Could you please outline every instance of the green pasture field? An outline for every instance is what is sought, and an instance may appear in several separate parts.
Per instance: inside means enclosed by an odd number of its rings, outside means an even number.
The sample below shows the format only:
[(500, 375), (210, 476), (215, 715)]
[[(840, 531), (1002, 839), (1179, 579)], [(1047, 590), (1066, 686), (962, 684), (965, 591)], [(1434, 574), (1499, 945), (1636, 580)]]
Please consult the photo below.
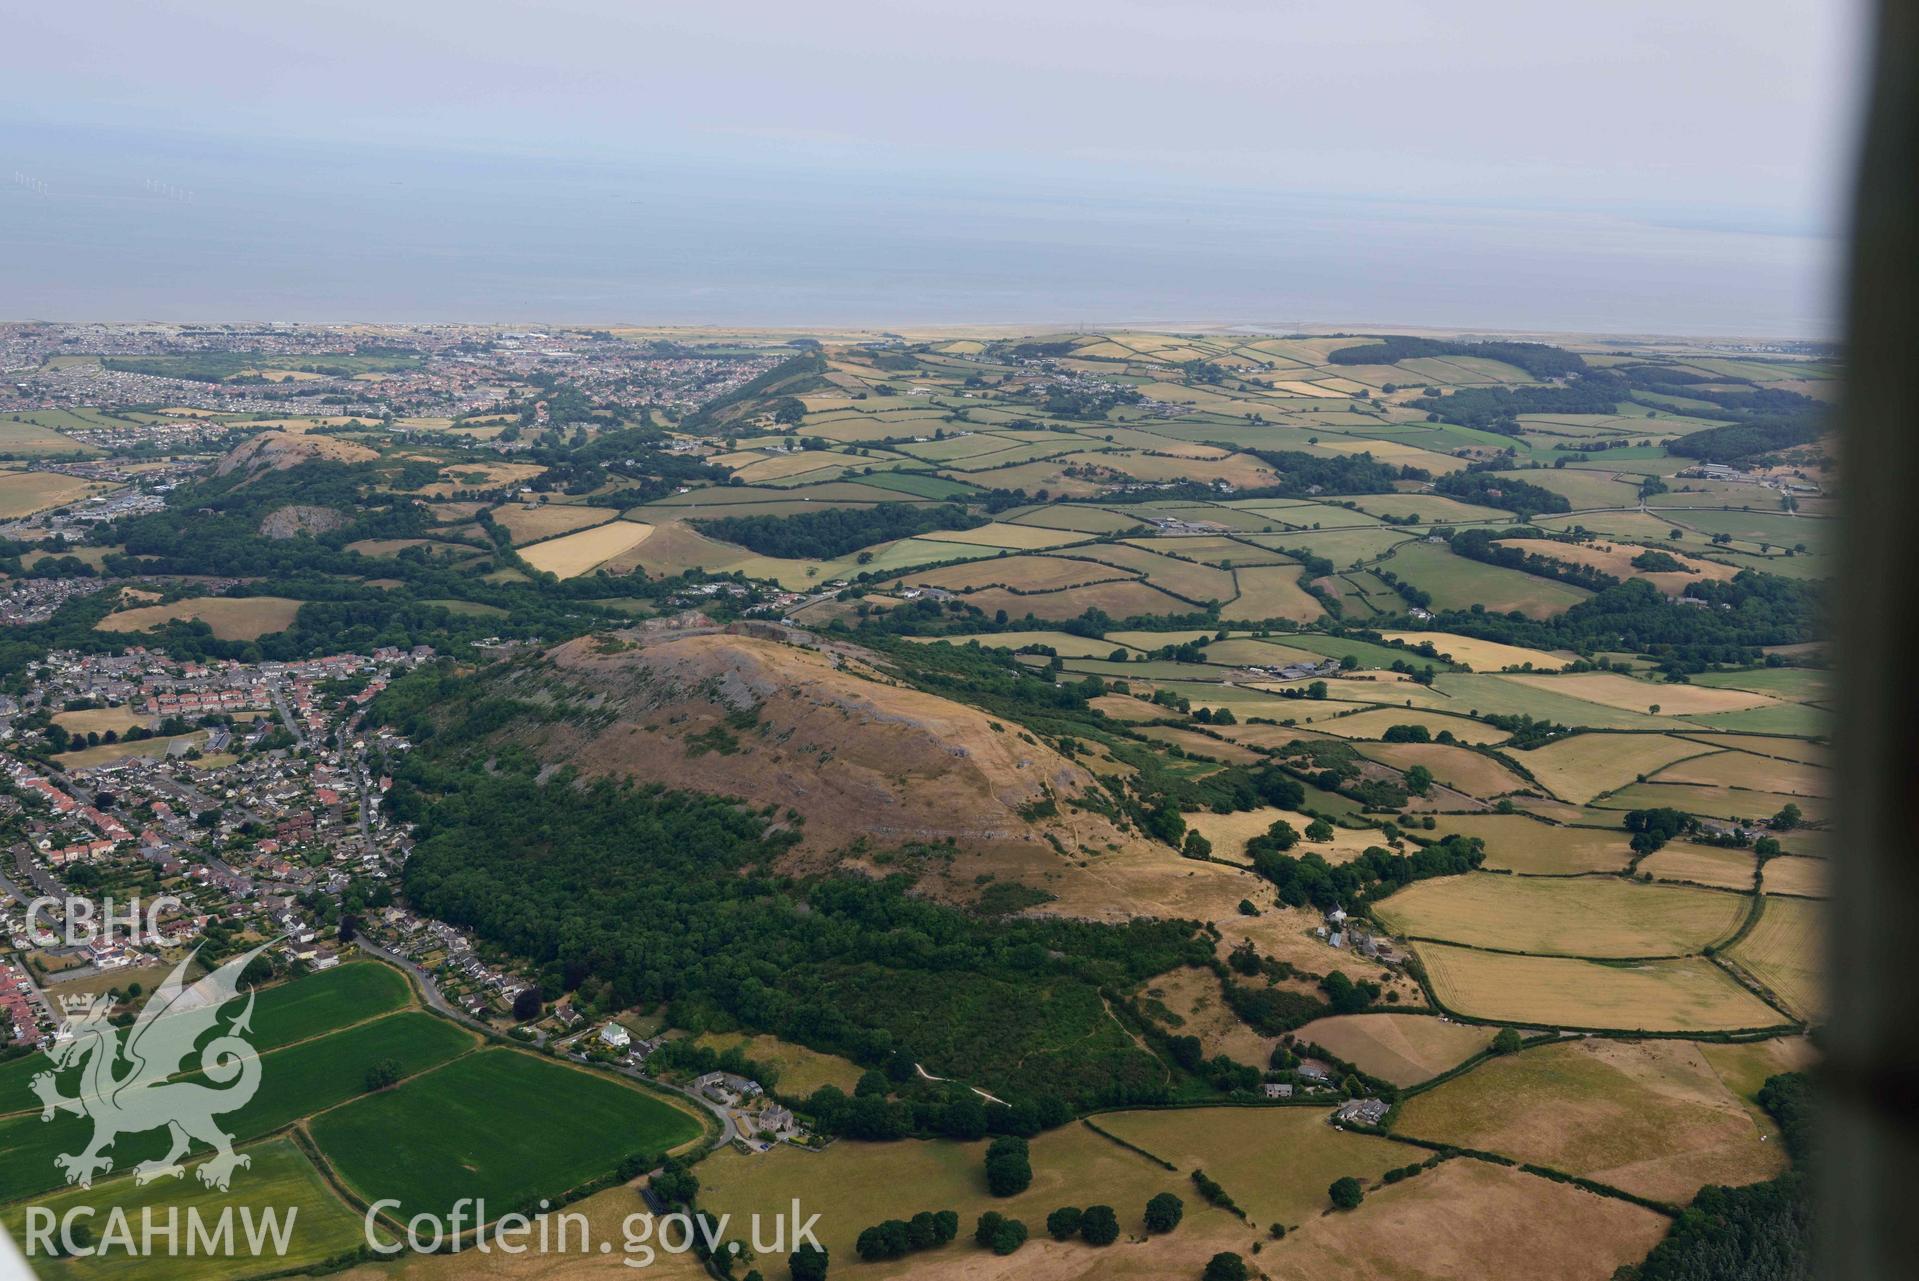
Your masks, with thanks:
[[(398, 971), (372, 961), (354, 962), (262, 989), (256, 999), (248, 1042), (261, 1053), (403, 1007), (411, 999), (407, 981)], [(44, 1054), (35, 1053), (0, 1064), (0, 1116), (41, 1106), (27, 1085), (31, 1077), (51, 1066)]]
[[(61, 1216), (77, 1206), (92, 1209), (91, 1227), (98, 1239), (113, 1208), (124, 1210), (137, 1235), (143, 1209), (151, 1208), (162, 1225), (168, 1212), (178, 1210), (183, 1234), (189, 1210), (196, 1210), (209, 1227), (231, 1206), (238, 1253), (149, 1257), (115, 1252), (84, 1259), (48, 1259), (35, 1253), (34, 1265), (40, 1278), (137, 1278), (141, 1281), (225, 1281), (235, 1278), (304, 1269), (360, 1248), (364, 1243), (363, 1219), (334, 1193), (320, 1173), (292, 1141), (283, 1138), (257, 1143), (243, 1149), (252, 1164), (235, 1174), (231, 1191), (212, 1190), (198, 1181), (191, 1166), (181, 1180), (164, 1179), (138, 1187), (130, 1177), (38, 1199), (35, 1203)], [(250, 1210), (256, 1216), (273, 1213), (294, 1221), (286, 1254), (262, 1258), (247, 1252), (244, 1215)], [(18, 1205), (5, 1213), (4, 1220), (18, 1244), (22, 1239), (27, 1207)]]
[(1491, 673), (1456, 673), (1437, 676), (1434, 687), (1453, 698), (1454, 705), (1462, 711), (1472, 710), (1478, 714), (1519, 714), (1555, 721), (1570, 728), (1616, 729), (1659, 731), (1678, 727), (1673, 719), (1653, 716), (1643, 712), (1611, 707)]
[(1832, 731), (1832, 715), (1828, 711), (1798, 703), (1782, 703), (1777, 705), (1685, 717), (1687, 721), (1697, 726), (1753, 734), (1771, 734), (1809, 737), (1830, 735)]
[[(425, 1013), (404, 1012), (261, 1055), (259, 1090), (246, 1105), (220, 1118), (221, 1127), (240, 1141), (258, 1137), (362, 1093), (366, 1069), (389, 1057), (399, 1061), (403, 1073), (412, 1073), (445, 1061), (469, 1049), (476, 1038), (458, 1026)], [(81, 1150), (92, 1130), (89, 1119), (60, 1112), (51, 1122), (42, 1122), (34, 1111), (0, 1121), (0, 1202), (59, 1186), (63, 1176), (53, 1163), (57, 1154)], [(122, 1137), (110, 1151), (115, 1170), (126, 1171), (136, 1162), (161, 1156), (167, 1147), (164, 1131)], [(66, 1080), (63, 1091), (71, 1094), (75, 1084)]]
[(397, 969), (369, 960), (351, 962), (262, 990), (255, 1005), (249, 1041), (260, 1053), (408, 1005), (412, 995), (406, 978)]
[(1535, 619), (1553, 616), (1588, 598), (1592, 593), (1566, 583), (1457, 556), (1443, 546), (1418, 541), (1395, 549), (1381, 566), (1431, 595), (1435, 610), (1464, 610), (1478, 604), (1493, 614), (1517, 611)]
[(400, 1218), (421, 1212), (446, 1212), (461, 1197), (484, 1198), (497, 1214), (545, 1196), (554, 1197), (602, 1175), (632, 1153), (660, 1156), (702, 1136), (703, 1122), (662, 1098), (597, 1074), (513, 1050), (495, 1048), (468, 1055), (447, 1066), (325, 1114), (309, 1123), (314, 1139), (345, 1183), (368, 1200), (398, 1198)]
[(30, 455), (95, 454), (101, 451), (96, 447), (83, 444), (38, 423), (10, 416), (0, 420), (0, 453)]

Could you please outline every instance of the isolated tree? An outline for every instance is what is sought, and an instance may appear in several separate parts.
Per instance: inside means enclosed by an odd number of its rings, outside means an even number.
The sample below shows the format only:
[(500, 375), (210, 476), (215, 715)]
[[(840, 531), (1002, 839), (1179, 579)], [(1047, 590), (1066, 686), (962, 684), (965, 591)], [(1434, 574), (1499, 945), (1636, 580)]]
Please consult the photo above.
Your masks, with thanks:
[(1173, 1231), (1181, 1222), (1183, 1215), (1183, 1201), (1169, 1191), (1153, 1196), (1146, 1204), (1144, 1218), (1146, 1229), (1152, 1233), (1164, 1233)]
[(1334, 830), (1328, 822), (1321, 818), (1314, 818), (1305, 831), (1305, 836), (1308, 841), (1321, 842), (1329, 841), (1333, 838)]
[(538, 1018), (542, 1010), (542, 995), (538, 984), (524, 989), (515, 996), (512, 1007), (512, 1016), (516, 1021), (523, 1022)]
[(1079, 1208), (1069, 1206), (1057, 1208), (1050, 1213), (1046, 1221), (1047, 1230), (1054, 1239), (1060, 1241), (1068, 1241), (1079, 1234), (1083, 1215)]
[(387, 1057), (370, 1066), (366, 1071), (364, 1077), (364, 1084), (366, 1091), (373, 1092), (385, 1089), (396, 1083), (401, 1077), (402, 1069), (398, 1059), (391, 1057)]
[(1513, 1053), (1521, 1048), (1521, 1037), (1517, 1030), (1510, 1028), (1503, 1028), (1493, 1039), (1490, 1047), (1493, 1053), (1502, 1055)]
[(1117, 1240), (1119, 1235), (1119, 1224), (1113, 1208), (1107, 1205), (1095, 1205), (1089, 1207), (1083, 1212), (1080, 1223), (1080, 1233), (1083, 1240), (1094, 1246), (1107, 1246)]
[(1208, 1263), (1202, 1275), (1202, 1281), (1248, 1281), (1249, 1274), (1247, 1266), (1240, 1254), (1229, 1252), (1222, 1252), (1214, 1255)]
[(1027, 1189), (1033, 1177), (1026, 1140), (1013, 1136), (1004, 1136), (993, 1141), (986, 1152), (985, 1169), (989, 1190), (994, 1196), (1003, 1197), (1015, 1195)]
[(830, 1258), (824, 1247), (809, 1242), (801, 1245), (789, 1256), (788, 1265), (792, 1281), (826, 1281)]
[(1329, 1198), (1335, 1207), (1342, 1210), (1356, 1209), (1362, 1202), (1364, 1197), (1364, 1189), (1360, 1182), (1352, 1176), (1345, 1176), (1333, 1182), (1329, 1188)]

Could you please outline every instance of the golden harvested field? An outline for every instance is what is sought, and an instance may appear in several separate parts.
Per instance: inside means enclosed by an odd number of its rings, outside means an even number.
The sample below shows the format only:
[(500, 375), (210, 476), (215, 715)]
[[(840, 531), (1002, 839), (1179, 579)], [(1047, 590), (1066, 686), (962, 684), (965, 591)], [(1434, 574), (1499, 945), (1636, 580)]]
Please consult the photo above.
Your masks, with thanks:
[(1812, 823), (1823, 822), (1830, 816), (1832, 805), (1826, 798), (1720, 787), (1650, 782), (1630, 785), (1596, 803), (1596, 808), (1607, 810), (1626, 810), (1655, 807), (1669, 807), (1708, 817), (1763, 820), (1777, 813), (1788, 803), (1798, 806), (1805, 820)]
[(1637, 1263), (1668, 1232), (1669, 1220), (1656, 1212), (1508, 1168), (1470, 1159), (1454, 1159), (1402, 1183), (1371, 1192), (1358, 1211), (1315, 1219), (1276, 1243), (1268, 1243), (1256, 1262), (1275, 1281), (1316, 1281), (1327, 1278), (1376, 1278), (1397, 1281), (1476, 1281), (1523, 1277), (1531, 1281), (1603, 1281), (1621, 1266)]
[(526, 505), (518, 503), (509, 503), (493, 510), (492, 519), (510, 532), (512, 544), (518, 547), (616, 519), (620, 514), (617, 509), (557, 504)]
[(632, 550), (648, 539), (655, 527), (638, 522), (621, 520), (591, 528), (533, 545), (521, 553), (526, 562), (536, 569), (568, 578), (589, 572), (603, 562)]
[(1364, 1071), (1400, 1086), (1412, 1086), (1445, 1072), (1487, 1047), (1493, 1034), (1489, 1028), (1459, 1023), (1441, 1016), (1393, 1013), (1369, 1013), (1321, 1018), (1296, 1029), (1296, 1039), (1322, 1046), (1326, 1051)]
[(1046, 621), (1061, 621), (1079, 616), (1089, 608), (1099, 608), (1116, 617), (1153, 613), (1167, 614), (1189, 612), (1191, 605), (1141, 582), (1121, 581), (1087, 585), (1053, 593), (1022, 595), (999, 589), (988, 589), (970, 594), (966, 601), (990, 615), (1003, 607), (1014, 620), (1029, 616)]
[(1685, 571), (1648, 572), (1634, 567), (1630, 561), (1647, 549), (1636, 545), (1619, 543), (1570, 544), (1544, 539), (1498, 539), (1498, 545), (1576, 565), (1587, 566), (1622, 579), (1642, 578), (1666, 595), (1679, 596), (1690, 583), (1729, 580), (1738, 571), (1730, 566), (1676, 554), (1675, 558), (1687, 567)]
[(1793, 738), (1738, 734), (1711, 734), (1689, 733), (1684, 736), (1698, 742), (1716, 747), (1735, 749), (1759, 756), (1770, 757), (1829, 768), (1831, 761), (1831, 749), (1818, 743)]
[(1763, 867), (1763, 888), (1768, 893), (1823, 898), (1829, 894), (1830, 867), (1825, 859), (1787, 855), (1767, 860)]
[(1223, 1054), (1241, 1063), (1264, 1069), (1278, 1043), (1278, 1037), (1262, 1037), (1240, 1019), (1226, 1003), (1219, 978), (1210, 969), (1184, 967), (1153, 978), (1143, 985), (1138, 995), (1150, 1012), (1155, 1001), (1167, 1014), (1159, 1022), (1170, 1034), (1199, 1037), (1207, 1058)]
[[(1194, 1258), (1156, 1259), (1157, 1265), (1196, 1275), (1212, 1252), (1229, 1247), (1210, 1243), (1223, 1231), (1243, 1240), (1250, 1234), (1237, 1220), (1193, 1197), (1186, 1172), (1169, 1172), (1083, 1126), (1071, 1124), (1031, 1140), (1032, 1186), (1016, 1197), (997, 1199), (987, 1193), (983, 1169), (984, 1142), (916, 1141), (877, 1144), (840, 1142), (818, 1154), (785, 1148), (747, 1157), (725, 1149), (699, 1165), (702, 1209), (744, 1221), (749, 1215), (784, 1213), (797, 1194), (806, 1214), (821, 1215), (815, 1231), (833, 1258), (833, 1274), (860, 1277), (919, 1276), (1022, 1277), (1049, 1255), (1043, 1220), (1060, 1205), (1110, 1204), (1120, 1216), (1123, 1236), (1141, 1233), (1139, 1216), (1147, 1199), (1168, 1190), (1186, 1199), (1186, 1219), (1168, 1243), (1192, 1231)], [(925, 1209), (957, 1211), (963, 1224), (959, 1241), (888, 1264), (860, 1265), (852, 1245), (861, 1229), (888, 1218), (905, 1218)], [(1000, 1270), (982, 1270), (994, 1257), (974, 1245), (970, 1234), (979, 1214), (991, 1209), (1025, 1221), (1034, 1238)], [(1122, 1246), (1096, 1252), (1078, 1243), (1057, 1250), (1062, 1257), (1037, 1272), (1043, 1279), (1107, 1275), (1100, 1262), (1116, 1263), (1134, 1252)], [(782, 1277), (787, 1271), (777, 1256), (762, 1255), (756, 1264), (767, 1276)], [(1165, 1270), (1133, 1275), (1166, 1276)]]
[(1605, 793), (1634, 782), (1642, 775), (1649, 776), (1682, 758), (1707, 754), (1700, 744), (1668, 735), (1624, 733), (1585, 733), (1562, 738), (1535, 749), (1512, 754), (1537, 780), (1557, 797), (1582, 805)]
[(721, 1052), (737, 1046), (755, 1063), (774, 1065), (779, 1069), (778, 1089), (782, 1094), (803, 1097), (826, 1085), (833, 1085), (851, 1095), (863, 1071), (857, 1064), (838, 1056), (815, 1051), (768, 1034), (750, 1036), (740, 1033), (705, 1033), (695, 1038), (697, 1043)]
[(1748, 904), (1744, 896), (1686, 887), (1647, 885), (1611, 877), (1526, 877), (1479, 872), (1420, 880), (1376, 904), (1375, 915), (1396, 934), (1475, 946), (1545, 955), (1619, 958), (1692, 954), (1733, 933), (1744, 919)]
[(1124, 647), (1115, 637), (1081, 637), (1062, 631), (1035, 631), (984, 633), (975, 636), (957, 635), (935, 638), (910, 637), (915, 642), (933, 644), (948, 643), (961, 647), (976, 639), (982, 647), (1016, 649), (1029, 645), (1045, 645), (1066, 658), (1106, 658), (1113, 650)]
[(1683, 1032), (1723, 1031), (1777, 1026), (1786, 1020), (1709, 961), (1700, 958), (1607, 964), (1568, 958), (1502, 955), (1430, 943), (1415, 944), (1441, 1003), (1470, 1017), (1552, 1027)]
[(215, 637), (225, 640), (244, 641), (287, 628), (293, 621), (302, 602), (282, 597), (259, 596), (242, 598), (206, 597), (184, 599), (167, 604), (142, 606), (109, 614), (96, 624), (96, 630), (140, 633), (176, 619), (206, 621)]
[[(1430, 642), (1439, 654), (1479, 672), (1496, 672), (1510, 666), (1520, 667), (1530, 663), (1535, 670), (1558, 671), (1576, 656), (1569, 653), (1539, 650), (1440, 632), (1387, 631), (1380, 634), (1387, 641), (1398, 641), (1414, 646)], [(1417, 662), (1417, 657), (1408, 655), (1409, 661)]]
[[(1497, 744), (1509, 736), (1503, 731), (1467, 718), (1411, 708), (1381, 708), (1318, 722), (1318, 728), (1341, 737), (1356, 739), (1378, 739), (1391, 727), (1404, 724), (1423, 725), (1436, 736), (1441, 730), (1450, 731), (1458, 741), (1478, 745)], [(1301, 711), (1311, 710), (1311, 703), (1301, 703)]]
[(1731, 951), (1731, 959), (1761, 982), (1798, 1017), (1814, 1021), (1821, 1017), (1826, 1007), (1823, 976), (1824, 925), (1828, 909), (1824, 903), (1808, 899), (1767, 897), (1758, 923)]
[(1439, 744), (1381, 743), (1362, 746), (1359, 750), (1367, 757), (1404, 771), (1416, 766), (1425, 766), (1440, 784), (1481, 799), (1489, 799), (1528, 787), (1526, 780), (1495, 759), (1466, 748)]
[(1542, 1046), (1485, 1061), (1469, 1072), (1405, 1102), (1394, 1130), (1412, 1137), (1488, 1151), (1592, 1179), (1652, 1199), (1683, 1205), (1706, 1183), (1740, 1186), (1773, 1177), (1787, 1164), (1781, 1144), (1765, 1142), (1740, 1095), (1728, 1088), (1698, 1043), (1672, 1040), (1630, 1042), (1593, 1039)]
[(1040, 550), (1088, 540), (1088, 534), (1067, 530), (1057, 530), (998, 522), (994, 522), (977, 528), (964, 530), (936, 530), (920, 536), (930, 541), (958, 543), (1015, 550)]
[(83, 735), (89, 732), (105, 733), (111, 731), (120, 734), (137, 725), (150, 727), (157, 723), (153, 717), (138, 713), (127, 707), (121, 707), (59, 712), (52, 715), (53, 722), (73, 734)]
[(1744, 788), (1805, 797), (1830, 797), (1834, 791), (1830, 772), (1822, 767), (1735, 751), (1730, 751), (1679, 762), (1653, 775), (1657, 782)]
[(1778, 700), (1746, 691), (1648, 682), (1606, 671), (1556, 675), (1514, 675), (1504, 679), (1536, 689), (1582, 699), (1624, 711), (1644, 712), (1656, 704), (1663, 716), (1700, 715), (1773, 705)]
[(1083, 556), (1120, 569), (1143, 574), (1152, 585), (1191, 601), (1230, 600), (1238, 593), (1231, 573), (1212, 566), (1175, 559), (1146, 548), (1130, 544), (1105, 544), (1073, 549), (1072, 555)]
[(1577, 873), (1621, 871), (1631, 864), (1633, 853), (1623, 831), (1586, 827), (1557, 826), (1522, 815), (1439, 815), (1434, 835), (1458, 834), (1480, 838), (1486, 842), (1486, 868), (1526, 874), (1568, 875)]
[(1299, 568), (1290, 565), (1240, 567), (1233, 571), (1240, 592), (1222, 611), (1224, 617), (1256, 622), (1271, 618), (1282, 618), (1302, 622), (1311, 622), (1321, 617), (1324, 611), (1319, 601), (1298, 584)]
[(1094, 1117), (1096, 1125), (1176, 1165), (1183, 1173), (1200, 1168), (1222, 1185), (1258, 1225), (1281, 1221), (1292, 1227), (1328, 1209), (1327, 1188), (1335, 1179), (1349, 1174), (1369, 1183), (1386, 1170), (1419, 1158), (1401, 1145), (1371, 1136), (1344, 1132), (1328, 1125), (1321, 1110), (1310, 1108), (1253, 1109), (1225, 1107), (1109, 1113)]
[(1755, 859), (1750, 851), (1674, 842), (1639, 862), (1637, 871), (1649, 874), (1658, 880), (1687, 882), (1750, 892), (1754, 882)]
[[(1214, 857), (1235, 860), (1243, 858), (1248, 840), (1264, 834), (1275, 821), (1287, 821), (1301, 837), (1312, 819), (1305, 815), (1273, 807), (1224, 814), (1202, 811), (1185, 815), (1189, 829), (1197, 831), (1212, 843)], [(1381, 834), (1375, 829), (1351, 829), (1335, 827), (1332, 839), (1325, 842), (1302, 841), (1291, 852), (1295, 857), (1312, 850), (1333, 865), (1349, 862), (1371, 847), (1385, 844)]]
[[(0, 519), (14, 519), (70, 503), (94, 494), (109, 492), (118, 486), (84, 480), (56, 472), (0, 471)], [(68, 442), (67, 448), (77, 451), (81, 448), (77, 443)]]
[[(998, 557), (927, 571), (911, 571), (902, 577), (901, 582), (958, 591), (996, 586), (1026, 592), (1048, 592), (1092, 582), (1131, 579), (1134, 575), (1103, 564), (1052, 557), (1022, 556)], [(1109, 646), (1098, 655), (1102, 658), (1113, 647)]]

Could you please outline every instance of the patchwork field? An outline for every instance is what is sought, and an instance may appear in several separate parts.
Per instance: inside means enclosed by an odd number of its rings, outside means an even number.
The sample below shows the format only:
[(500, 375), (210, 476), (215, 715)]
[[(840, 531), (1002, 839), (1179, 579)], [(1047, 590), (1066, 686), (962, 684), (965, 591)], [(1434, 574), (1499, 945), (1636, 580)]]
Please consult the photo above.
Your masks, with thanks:
[[(0, 519), (15, 519), (74, 502), (92, 495), (111, 491), (115, 486), (81, 479), (56, 472), (0, 470)], [(6, 452), (10, 445), (21, 452), (17, 434), (14, 441), (7, 440), (4, 428), (12, 424), (0, 423), (0, 452)], [(81, 448), (76, 442), (66, 441), (66, 450), (78, 452)]]
[(1657, 880), (1685, 882), (1750, 892), (1754, 883), (1755, 859), (1750, 851), (1681, 843), (1671, 843), (1640, 861), (1636, 870)]
[(1768, 696), (1747, 691), (1641, 681), (1614, 673), (1592, 672), (1543, 676), (1513, 675), (1504, 679), (1537, 689), (1628, 711), (1642, 711), (1656, 705), (1660, 709), (1657, 715), (1672, 716), (1697, 715), (1741, 710), (1769, 705), (1772, 701)]
[(1743, 896), (1682, 887), (1650, 886), (1610, 877), (1520, 877), (1481, 872), (1418, 881), (1376, 904), (1374, 912), (1396, 934), (1488, 948), (1544, 955), (1618, 958), (1690, 955), (1732, 934), (1743, 920), (1749, 904)]
[(1456, 1159), (1399, 1184), (1370, 1192), (1358, 1211), (1315, 1219), (1264, 1251), (1259, 1261), (1266, 1274), (1291, 1281), (1330, 1277), (1404, 1278), (1408, 1281), (1458, 1281), (1523, 1276), (1536, 1281), (1595, 1281), (1641, 1259), (1666, 1233), (1670, 1221), (1656, 1212), (1518, 1171), (1470, 1159)]
[(1514, 757), (1544, 786), (1556, 796), (1576, 804), (1584, 804), (1605, 793), (1661, 771), (1675, 761), (1708, 753), (1698, 742), (1656, 734), (1605, 733), (1576, 735), (1555, 740), (1540, 748), (1514, 753)]
[(1200, 1168), (1221, 1184), (1258, 1224), (1281, 1222), (1293, 1227), (1329, 1208), (1326, 1189), (1335, 1179), (1350, 1175), (1369, 1183), (1386, 1170), (1415, 1159), (1405, 1147), (1383, 1139), (1328, 1127), (1323, 1112), (1308, 1108), (1213, 1108), (1107, 1113), (1094, 1120), (1103, 1129), (1176, 1165), (1182, 1173)]
[(542, 504), (531, 506), (510, 502), (491, 511), (491, 520), (507, 529), (514, 545), (518, 547), (617, 519), (620, 513), (615, 509), (563, 504)]
[(1414, 945), (1441, 1002), (1466, 1016), (1538, 1026), (1637, 1031), (1704, 1032), (1780, 1026), (1784, 1017), (1738, 984), (1710, 961), (1698, 959), (1603, 963), (1567, 958), (1505, 955), (1430, 943)]
[(214, 636), (223, 640), (248, 641), (272, 632), (282, 631), (292, 624), (302, 602), (273, 595), (237, 598), (217, 597), (187, 598), (167, 604), (142, 606), (109, 614), (95, 625), (100, 631), (143, 632), (173, 621), (197, 621), (206, 623)]
[(528, 547), (520, 554), (532, 568), (564, 578), (575, 577), (638, 547), (648, 539), (655, 527), (635, 521), (616, 521), (546, 540)]
[(600, 1174), (634, 1152), (659, 1156), (701, 1137), (702, 1123), (679, 1105), (606, 1077), (513, 1050), (487, 1049), (316, 1118), (308, 1128), (345, 1183), (366, 1199), (397, 1198), (400, 1218), (425, 1210), (443, 1214), (461, 1197), (477, 1197), (503, 1209), (542, 1196), (553, 1197)]
[(1322, 1018), (1300, 1027), (1294, 1034), (1299, 1041), (1319, 1045), (1328, 1052), (1374, 1076), (1404, 1087), (1417, 1084), (1451, 1069), (1487, 1047), (1493, 1035), (1486, 1027), (1459, 1023), (1441, 1016), (1391, 1013), (1370, 1013)]
[(1767, 860), (1763, 868), (1763, 888), (1768, 895), (1779, 894), (1821, 898), (1829, 895), (1830, 867), (1826, 859), (1787, 855)]
[[(210, 1225), (228, 1206), (234, 1209), (235, 1235), (244, 1241), (243, 1216), (274, 1214), (293, 1224), (285, 1254), (255, 1255), (245, 1249), (187, 1255), (155, 1258), (107, 1246), (105, 1254), (83, 1259), (50, 1259), (36, 1249), (35, 1268), (40, 1278), (151, 1278), (155, 1281), (222, 1281), (274, 1271), (307, 1268), (364, 1246), (362, 1217), (334, 1193), (320, 1173), (293, 1142), (281, 1137), (240, 1148), (252, 1164), (238, 1175), (231, 1191), (206, 1188), (195, 1176), (195, 1161), (182, 1180), (162, 1180), (138, 1187), (130, 1176), (40, 1199), (35, 1203), (60, 1216), (77, 1207), (90, 1209), (96, 1235), (114, 1208), (125, 1212), (136, 1229), (143, 1211), (150, 1209), (162, 1225), (168, 1213), (198, 1211)], [(18, 1243), (26, 1221), (25, 1208), (17, 1206), (3, 1212), (3, 1220)]]
[(1571, 654), (1533, 649), (1491, 641), (1437, 632), (1383, 631), (1381, 635), (1383, 639), (1416, 647), (1429, 643), (1439, 654), (1476, 671), (1500, 671), (1510, 667), (1530, 667), (1544, 671), (1557, 671), (1574, 658)]
[(1583, 588), (1462, 557), (1441, 546), (1419, 541), (1396, 548), (1382, 566), (1432, 596), (1433, 608), (1466, 610), (1477, 604), (1494, 613), (1519, 612), (1533, 618), (1550, 618), (1590, 596)]
[(1758, 923), (1730, 952), (1732, 960), (1764, 984), (1797, 1018), (1821, 1019), (1826, 1007), (1823, 978), (1824, 932), (1827, 915), (1826, 904), (1808, 899), (1766, 896)]
[(1583, 1040), (1537, 1047), (1483, 1062), (1467, 1073), (1405, 1102), (1394, 1131), (1428, 1140), (1483, 1150), (1586, 1177), (1652, 1199), (1683, 1205), (1706, 1183), (1741, 1185), (1773, 1177), (1786, 1166), (1781, 1144), (1767, 1142), (1740, 1097), (1729, 1089), (1698, 1044), (1673, 1039), (1635, 1042)]
[(1457, 834), (1480, 838), (1486, 843), (1486, 868), (1523, 874), (1560, 876), (1625, 870), (1634, 856), (1624, 831), (1590, 827), (1557, 826), (1522, 814), (1440, 815), (1436, 835)]
[[(818, 1155), (785, 1148), (751, 1157), (724, 1150), (699, 1165), (702, 1209), (736, 1217), (787, 1211), (797, 1191), (807, 1214), (820, 1214), (817, 1231), (833, 1260), (834, 1275), (886, 1277), (907, 1273), (948, 1277), (1040, 1277), (1069, 1281), (1099, 1276), (1148, 1277), (1197, 1274), (1211, 1254), (1247, 1240), (1248, 1230), (1236, 1219), (1194, 1197), (1187, 1171), (1171, 1172), (1078, 1124), (1034, 1137), (1029, 1148), (1034, 1183), (1011, 1198), (993, 1198), (987, 1192), (983, 1171), (984, 1142), (915, 1141), (887, 1144), (838, 1143)], [(852, 1245), (861, 1229), (885, 1219), (945, 1208), (959, 1213), (962, 1238), (951, 1245), (887, 1265), (859, 1265)], [(1043, 1233), (1046, 1215), (1061, 1205), (1111, 1204), (1120, 1218), (1123, 1244), (1097, 1251), (1077, 1242), (1057, 1247)], [(1026, 1221), (1033, 1236), (1017, 1255), (1000, 1261), (972, 1244), (971, 1226), (989, 1209)], [(1151, 1250), (1135, 1249), (1127, 1239), (1142, 1232), (1139, 1217), (1148, 1198), (1169, 1190), (1187, 1201), (1180, 1231), (1155, 1241)], [(780, 1255), (763, 1255), (756, 1263), (767, 1276), (784, 1276)]]

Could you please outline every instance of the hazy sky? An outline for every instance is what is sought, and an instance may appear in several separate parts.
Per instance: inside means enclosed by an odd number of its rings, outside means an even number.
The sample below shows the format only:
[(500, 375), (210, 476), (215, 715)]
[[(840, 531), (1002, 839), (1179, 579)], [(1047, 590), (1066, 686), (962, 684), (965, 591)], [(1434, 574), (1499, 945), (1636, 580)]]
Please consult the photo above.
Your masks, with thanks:
[(488, 318), (713, 321), (1269, 320), (1818, 333), (1832, 312), (1829, 283), (1851, 157), (1859, 17), (1857, 0), (1229, 0), (663, 4), (614, 0), (327, 0), (79, 3), (15, 7), (0, 69), (0, 315), (442, 319), (478, 306)]

